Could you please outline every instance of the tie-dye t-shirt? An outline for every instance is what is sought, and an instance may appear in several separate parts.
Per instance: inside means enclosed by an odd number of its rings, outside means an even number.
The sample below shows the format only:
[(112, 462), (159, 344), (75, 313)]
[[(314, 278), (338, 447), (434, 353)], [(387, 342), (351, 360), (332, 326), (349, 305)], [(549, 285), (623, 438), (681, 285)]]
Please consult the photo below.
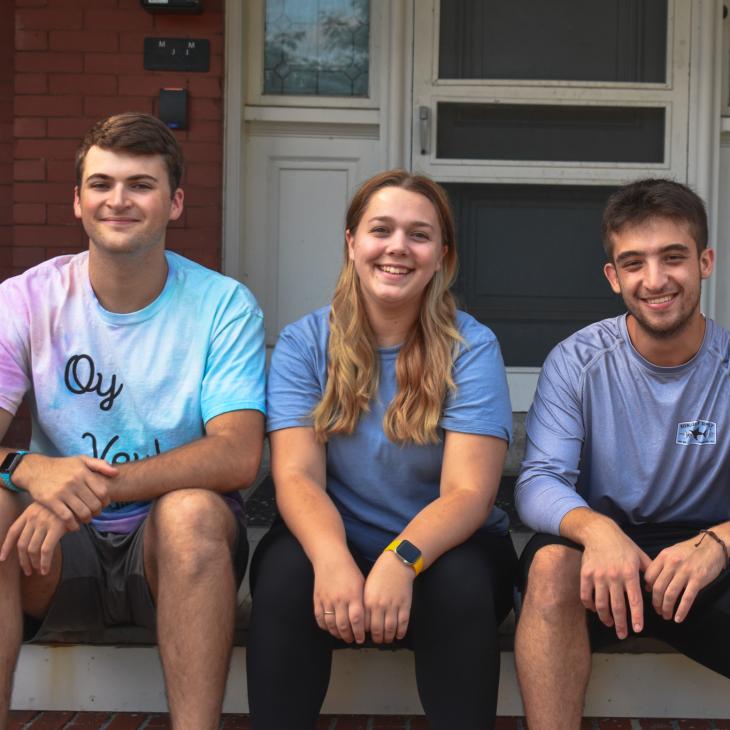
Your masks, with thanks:
[[(51, 456), (88, 455), (116, 464), (141, 459), (181, 446), (205, 435), (205, 424), (217, 415), (236, 410), (253, 409), (265, 412), (264, 370), (265, 366), (263, 316), (254, 298), (244, 285), (167, 251), (168, 275), (162, 293), (144, 309), (128, 314), (110, 313), (99, 304), (88, 279), (88, 253), (54, 258), (0, 284), (0, 407), (14, 414), (26, 393), (32, 413), (32, 450)], [(149, 502), (113, 503), (93, 522), (99, 530), (124, 533), (135, 529), (149, 509)]]

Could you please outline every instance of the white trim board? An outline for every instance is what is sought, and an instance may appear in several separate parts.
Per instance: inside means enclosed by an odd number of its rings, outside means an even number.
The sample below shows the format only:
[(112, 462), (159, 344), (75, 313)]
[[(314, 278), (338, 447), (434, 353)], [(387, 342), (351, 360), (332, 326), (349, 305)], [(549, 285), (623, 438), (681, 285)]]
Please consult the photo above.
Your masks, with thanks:
[[(167, 708), (159, 658), (155, 647), (69, 646), (26, 646), (21, 649), (11, 707), (17, 710), (49, 710), (165, 712)], [(730, 694), (727, 679), (680, 655), (672, 654), (596, 654), (593, 658), (593, 676), (589, 687), (584, 715), (592, 717), (730, 718)], [(416, 690), (411, 652), (404, 650), (395, 652), (364, 649), (335, 651), (331, 685), (323, 709), (323, 714), (422, 714)], [(228, 713), (248, 713), (245, 670), (245, 648), (235, 647), (223, 710)], [(515, 674), (513, 654), (503, 652), (498, 714), (504, 716), (523, 715)]]

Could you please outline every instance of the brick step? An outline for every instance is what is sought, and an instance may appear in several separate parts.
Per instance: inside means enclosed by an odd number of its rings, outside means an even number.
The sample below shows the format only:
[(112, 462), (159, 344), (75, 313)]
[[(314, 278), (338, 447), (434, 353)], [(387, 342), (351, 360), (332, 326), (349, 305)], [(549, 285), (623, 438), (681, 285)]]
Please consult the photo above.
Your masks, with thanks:
[[(86, 712), (58, 712), (12, 711), (11, 716), (10, 730), (31, 730), (41, 728), (45, 730), (60, 730), (66, 728), (80, 730), (137, 730), (170, 728), (169, 716), (165, 714)], [(730, 720), (696, 719), (672, 720), (656, 718), (584, 718), (581, 730), (730, 730)], [(423, 716), (405, 716), (323, 715), (319, 721), (317, 730), (427, 730), (428, 724)], [(225, 714), (221, 724), (221, 730), (249, 730), (251, 726), (248, 716), (243, 714)], [(520, 717), (498, 717), (494, 730), (526, 730), (524, 720)]]

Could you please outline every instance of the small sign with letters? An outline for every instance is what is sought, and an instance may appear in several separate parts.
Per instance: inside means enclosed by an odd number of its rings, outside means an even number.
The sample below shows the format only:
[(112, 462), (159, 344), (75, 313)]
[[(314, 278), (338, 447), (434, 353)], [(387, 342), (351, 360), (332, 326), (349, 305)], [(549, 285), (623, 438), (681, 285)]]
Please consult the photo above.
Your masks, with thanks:
[(210, 71), (210, 43), (208, 39), (149, 37), (144, 39), (144, 69), (149, 70), (158, 70), (204, 72)]

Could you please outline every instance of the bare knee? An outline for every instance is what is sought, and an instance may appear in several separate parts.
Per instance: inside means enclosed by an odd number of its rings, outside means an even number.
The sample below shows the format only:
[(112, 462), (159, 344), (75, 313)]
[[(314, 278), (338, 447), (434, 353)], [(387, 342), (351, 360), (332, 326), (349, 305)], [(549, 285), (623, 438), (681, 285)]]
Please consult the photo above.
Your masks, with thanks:
[(544, 619), (553, 622), (568, 620), (575, 621), (575, 613), (584, 611), (580, 599), (580, 580), (581, 554), (578, 550), (560, 545), (548, 545), (539, 550), (535, 555), (529, 570), (527, 591), (525, 597), (523, 611), (534, 612)]
[(173, 560), (177, 571), (197, 573), (204, 570), (217, 560), (228, 560), (235, 535), (235, 527), (232, 513), (221, 496), (207, 490), (195, 489), (184, 489), (168, 493), (157, 500), (151, 513), (144, 549), (151, 549), (157, 562)]

